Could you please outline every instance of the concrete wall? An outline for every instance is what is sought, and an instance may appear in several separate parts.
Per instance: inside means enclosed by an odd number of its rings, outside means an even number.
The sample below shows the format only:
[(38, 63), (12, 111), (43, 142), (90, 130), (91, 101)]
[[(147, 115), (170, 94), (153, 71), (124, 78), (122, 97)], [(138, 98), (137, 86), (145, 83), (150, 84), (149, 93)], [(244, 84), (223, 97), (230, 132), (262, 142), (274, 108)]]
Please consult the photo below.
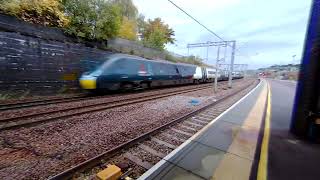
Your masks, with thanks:
[(0, 32), (0, 69), (1, 73), (0, 80), (0, 90), (6, 89), (15, 90), (29, 90), (39, 92), (53, 92), (61, 90), (61, 88), (69, 88), (77, 89), (78, 86), (77, 79), (82, 71), (80, 61), (81, 59), (97, 58), (110, 53), (105, 51), (93, 48), (87, 47), (81, 44), (48, 40), (23, 35), (13, 32)]

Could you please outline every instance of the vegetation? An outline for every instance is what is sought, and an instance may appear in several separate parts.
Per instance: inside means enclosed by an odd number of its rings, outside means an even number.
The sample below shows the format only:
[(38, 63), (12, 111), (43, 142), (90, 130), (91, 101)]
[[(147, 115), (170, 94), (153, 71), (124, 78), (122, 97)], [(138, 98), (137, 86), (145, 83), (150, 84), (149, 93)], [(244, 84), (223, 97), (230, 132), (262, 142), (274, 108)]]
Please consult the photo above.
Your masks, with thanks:
[(103, 0), (64, 0), (63, 2), (65, 13), (68, 17), (70, 21), (69, 25), (65, 29), (68, 34), (74, 35), (85, 39), (94, 40), (105, 40), (117, 36), (121, 25), (120, 8), (110, 3)]
[(165, 45), (169, 43), (174, 43), (174, 31), (159, 18), (145, 20), (145, 17), (141, 14), (139, 14), (138, 10), (131, 0), (0, 0), (0, 12), (15, 16), (25, 21), (46, 26), (63, 28), (67, 34), (86, 40), (97, 41), (103, 41), (111, 38), (118, 37), (134, 41), (138, 41), (145, 46), (159, 50), (166, 54), (164, 59), (171, 61), (202, 65), (202, 62), (200, 58), (192, 56), (186, 57), (176, 57), (165, 51)]
[(120, 6), (120, 13), (122, 17), (125, 17), (129, 19), (130, 20), (136, 20), (138, 12), (138, 10), (134, 4), (133, 4), (132, 0), (111, 0), (110, 2), (114, 5), (118, 6), (119, 8)]
[(137, 36), (137, 31), (136, 33), (137, 27), (136, 22), (133, 20), (131, 20), (126, 17), (124, 17), (122, 21), (121, 28), (120, 26), (119, 35), (117, 35), (121, 38), (131, 40), (136, 40)]
[(69, 24), (69, 19), (64, 14), (62, 5), (60, 0), (0, 0), (0, 11), (7, 14), (15, 16), (25, 21), (46, 26), (57, 27), (65, 27)]
[(201, 66), (207, 66), (207, 65), (203, 63), (201, 58), (200, 57), (191, 55), (192, 56), (184, 56), (178, 57), (173, 55), (168, 52), (166, 52), (166, 54), (165, 59), (172, 62), (178, 62), (182, 63), (193, 64)]
[(70, 34), (77, 37), (89, 40), (106, 40), (117, 36), (125, 39), (132, 40), (140, 39), (145, 46), (162, 50), (164, 49), (166, 43), (174, 43), (174, 31), (159, 18), (152, 20), (145, 21), (143, 15), (137, 15), (139, 14), (138, 10), (131, 0), (1, 0), (0, 11), (7, 14), (13, 15), (25, 21), (46, 26), (56, 27), (60, 27), (64, 28), (66, 33)]
[(147, 20), (149, 21), (144, 24), (143, 35), (143, 43), (148, 47), (149, 47), (162, 50), (164, 49), (165, 44), (170, 43), (174, 43), (175, 39), (173, 38), (174, 34), (174, 31), (166, 24), (159, 18), (157, 18), (153, 20)]

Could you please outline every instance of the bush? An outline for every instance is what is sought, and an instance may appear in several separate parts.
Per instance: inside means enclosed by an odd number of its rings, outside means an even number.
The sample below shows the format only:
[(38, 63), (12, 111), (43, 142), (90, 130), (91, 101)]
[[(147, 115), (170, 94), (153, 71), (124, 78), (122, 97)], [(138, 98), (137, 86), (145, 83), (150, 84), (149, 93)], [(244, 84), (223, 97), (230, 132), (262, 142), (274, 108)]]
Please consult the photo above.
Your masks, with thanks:
[(207, 65), (203, 63), (201, 58), (194, 56), (181, 57), (177, 57), (173, 55), (166, 51), (165, 52), (165, 59), (172, 62), (177, 62), (191, 64), (202, 66), (207, 66)]
[(25, 21), (36, 24), (40, 24), (46, 26), (59, 27), (63, 27), (67, 26), (69, 22), (68, 18), (64, 15), (61, 4), (61, 0), (1, 0), (0, 10), (4, 13), (15, 16)]

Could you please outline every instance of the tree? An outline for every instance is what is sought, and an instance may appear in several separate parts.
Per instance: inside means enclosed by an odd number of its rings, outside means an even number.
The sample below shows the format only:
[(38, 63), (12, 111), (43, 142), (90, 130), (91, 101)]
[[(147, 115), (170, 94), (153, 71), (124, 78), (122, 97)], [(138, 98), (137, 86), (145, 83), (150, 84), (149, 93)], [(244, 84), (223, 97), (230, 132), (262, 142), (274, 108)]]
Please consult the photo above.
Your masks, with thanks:
[(134, 20), (130, 20), (126, 17), (123, 17), (122, 23), (119, 31), (119, 35), (117, 35), (121, 38), (127, 39), (130, 40), (136, 40), (137, 31), (136, 22)]
[(120, 13), (122, 17), (126, 17), (130, 20), (135, 20), (137, 18), (138, 10), (134, 4), (133, 4), (132, 0), (111, 0), (110, 2), (114, 5), (118, 6), (120, 9)]
[(139, 15), (137, 19), (137, 31), (141, 39), (143, 39), (143, 33), (146, 26), (145, 17), (144, 15), (140, 14)]
[(15, 16), (25, 21), (36, 24), (40, 24), (46, 26), (59, 27), (63, 27), (67, 26), (69, 21), (67, 17), (63, 14), (63, 8), (60, 0), (1, 0), (0, 9), (4, 13)]
[(173, 38), (174, 34), (174, 31), (166, 24), (164, 24), (160, 18), (155, 18), (157, 19), (151, 20), (149, 19), (147, 23), (145, 25), (143, 33), (143, 41), (146, 46), (163, 50), (165, 46), (165, 44), (170, 43), (174, 43), (175, 39)]
[(183, 58), (183, 61), (186, 63), (198, 65), (203, 66), (201, 65), (206, 65), (202, 62), (204, 61), (198, 56), (190, 55), (192, 56), (187, 56)]
[(69, 17), (70, 21), (69, 26), (67, 26), (66, 31), (67, 33), (83, 38), (91, 40), (105, 40), (109, 38), (115, 37), (118, 33), (120, 28), (121, 22), (121, 18), (120, 11), (119, 7), (112, 4), (103, 0), (64, 0), (63, 2), (65, 9), (65, 14)]
[(166, 42), (165, 38), (163, 37), (165, 36), (163, 32), (159, 29), (154, 29), (153, 31), (148, 34), (148, 36), (145, 36), (144, 40), (144, 44), (148, 47), (152, 48), (157, 49), (163, 50), (165, 46)]
[(136, 40), (137, 36), (137, 17), (138, 11), (136, 7), (133, 3), (132, 0), (111, 0), (110, 3), (116, 6), (120, 9), (120, 13), (122, 17), (122, 20), (119, 32), (118, 37), (130, 40)]

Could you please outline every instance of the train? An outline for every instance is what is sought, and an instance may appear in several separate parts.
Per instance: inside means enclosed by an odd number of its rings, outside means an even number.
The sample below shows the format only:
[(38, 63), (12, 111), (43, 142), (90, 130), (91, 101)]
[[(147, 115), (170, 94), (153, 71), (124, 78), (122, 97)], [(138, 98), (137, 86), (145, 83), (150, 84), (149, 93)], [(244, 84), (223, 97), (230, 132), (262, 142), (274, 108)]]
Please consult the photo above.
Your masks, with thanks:
[[(100, 61), (95, 61), (89, 65), (87, 65), (87, 70), (81, 76), (79, 80), (80, 85), (83, 89), (92, 91), (103, 90), (129, 90), (137, 88), (147, 89), (148, 88), (176, 85), (181, 85), (205, 83), (214, 81), (216, 74), (216, 68), (204, 67), (189, 64), (179, 63), (174, 63), (162, 60), (151, 60), (136, 56), (121, 54), (115, 54), (111, 55), (104, 56)], [(219, 81), (228, 79), (228, 72), (222, 70), (218, 75), (218, 79)], [(234, 79), (242, 78), (241, 74), (234, 73)]]

